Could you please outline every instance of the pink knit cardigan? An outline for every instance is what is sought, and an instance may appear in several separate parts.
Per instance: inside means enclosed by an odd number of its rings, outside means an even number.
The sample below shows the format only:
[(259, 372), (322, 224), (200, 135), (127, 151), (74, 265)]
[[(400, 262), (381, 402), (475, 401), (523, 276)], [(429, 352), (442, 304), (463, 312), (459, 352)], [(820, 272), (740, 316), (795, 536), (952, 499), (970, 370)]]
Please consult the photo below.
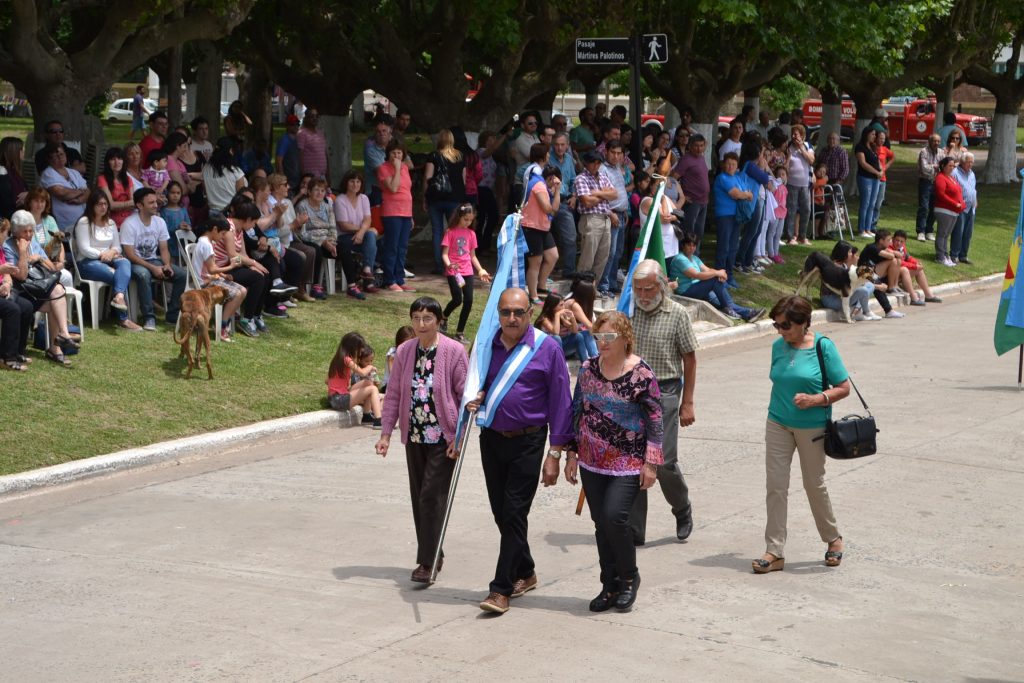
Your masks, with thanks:
[[(460, 406), (468, 367), (467, 353), (461, 343), (439, 334), (435, 359), (432, 393), (439, 424), (446, 442), (450, 445), (454, 442)], [(415, 365), (418, 340), (412, 339), (400, 345), (397, 350), (382, 410), (382, 434), (391, 434), (397, 421), (403, 445), (407, 442), (411, 409), (411, 383)]]

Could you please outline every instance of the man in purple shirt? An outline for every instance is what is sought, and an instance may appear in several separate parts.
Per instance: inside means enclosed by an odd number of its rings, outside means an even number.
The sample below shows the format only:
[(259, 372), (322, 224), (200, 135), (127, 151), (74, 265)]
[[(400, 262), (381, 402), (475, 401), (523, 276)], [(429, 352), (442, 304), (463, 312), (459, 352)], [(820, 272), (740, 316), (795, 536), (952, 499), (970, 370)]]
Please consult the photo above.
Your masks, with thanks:
[(678, 162), (671, 174), (679, 180), (686, 200), (683, 209), (684, 215), (682, 225), (683, 234), (692, 233), (697, 237), (698, 251), (704, 231), (710, 192), (709, 169), (704, 157), (706, 145), (705, 137), (699, 133), (691, 135), (687, 144), (686, 153)]
[[(479, 605), (483, 611), (502, 614), (508, 611), (510, 598), (518, 597), (537, 587), (537, 579), (528, 541), (528, 516), (537, 488), (537, 473), (543, 459), (542, 479), (545, 486), (556, 484), (562, 450), (573, 437), (568, 371), (559, 339), (548, 336), (543, 339), (500, 403), (493, 408), (493, 419), (490, 426), (481, 429), (480, 440), (482, 463), (490, 506), (501, 535), (499, 555), (489, 594)], [(492, 355), (482, 391), (470, 405), (473, 410), (483, 402), (507, 359), (525, 346), (535, 348), (538, 332), (531, 324), (532, 308), (525, 289), (509, 288), (502, 293), (498, 306), (500, 329), (492, 341)], [(549, 426), (551, 449), (544, 455)]]

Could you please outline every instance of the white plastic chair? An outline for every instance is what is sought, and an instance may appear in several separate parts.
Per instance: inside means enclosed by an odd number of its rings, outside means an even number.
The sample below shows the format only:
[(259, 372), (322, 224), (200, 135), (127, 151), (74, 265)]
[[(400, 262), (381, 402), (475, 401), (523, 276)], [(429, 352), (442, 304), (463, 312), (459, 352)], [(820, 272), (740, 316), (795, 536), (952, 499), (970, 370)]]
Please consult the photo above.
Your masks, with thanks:
[[(186, 264), (187, 272), (186, 289), (201, 289), (202, 282), (198, 274), (193, 267), (193, 255), (197, 245), (194, 241), (184, 244), (184, 252), (186, 256)], [(221, 332), (223, 313), (223, 304), (215, 304), (215, 340), (221, 342)]]
[(196, 242), (196, 238), (195, 233), (190, 230), (179, 229), (175, 231), (175, 236), (179, 247), (178, 256), (179, 266), (185, 267), (185, 263), (188, 259), (185, 248), (187, 244)]
[[(100, 320), (106, 310), (113, 295), (113, 288), (106, 283), (101, 281), (82, 278), (79, 269), (77, 256), (75, 254), (74, 239), (70, 241), (72, 261), (74, 265), (74, 283), (79, 286), (83, 283), (89, 288), (90, 296), (91, 329), (98, 329)], [(105, 288), (111, 288), (105, 297), (103, 292)]]

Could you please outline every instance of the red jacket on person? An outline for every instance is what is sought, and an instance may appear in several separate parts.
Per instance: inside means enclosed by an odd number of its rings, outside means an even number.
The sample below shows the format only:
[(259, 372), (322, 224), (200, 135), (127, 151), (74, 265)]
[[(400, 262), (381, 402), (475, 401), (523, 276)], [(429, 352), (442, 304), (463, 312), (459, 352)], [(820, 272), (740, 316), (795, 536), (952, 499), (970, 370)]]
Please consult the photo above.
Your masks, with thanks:
[(958, 214), (962, 212), (964, 206), (964, 202), (961, 188), (954, 178), (944, 173), (940, 173), (936, 175), (934, 192), (935, 204), (935, 209), (944, 209), (953, 213)]

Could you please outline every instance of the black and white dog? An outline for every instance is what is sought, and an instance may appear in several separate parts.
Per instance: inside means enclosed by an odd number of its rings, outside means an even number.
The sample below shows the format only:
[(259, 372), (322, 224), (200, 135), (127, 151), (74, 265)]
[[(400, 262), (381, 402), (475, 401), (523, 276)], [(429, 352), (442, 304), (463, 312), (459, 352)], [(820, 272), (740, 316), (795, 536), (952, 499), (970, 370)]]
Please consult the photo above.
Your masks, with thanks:
[(853, 291), (873, 281), (874, 269), (870, 266), (851, 266), (847, 268), (836, 264), (826, 255), (815, 250), (806, 259), (795, 294), (799, 294), (804, 288), (810, 298), (810, 289), (816, 277), (820, 277), (823, 285), (841, 298), (843, 320), (849, 324), (853, 322), (850, 306), (850, 296)]

